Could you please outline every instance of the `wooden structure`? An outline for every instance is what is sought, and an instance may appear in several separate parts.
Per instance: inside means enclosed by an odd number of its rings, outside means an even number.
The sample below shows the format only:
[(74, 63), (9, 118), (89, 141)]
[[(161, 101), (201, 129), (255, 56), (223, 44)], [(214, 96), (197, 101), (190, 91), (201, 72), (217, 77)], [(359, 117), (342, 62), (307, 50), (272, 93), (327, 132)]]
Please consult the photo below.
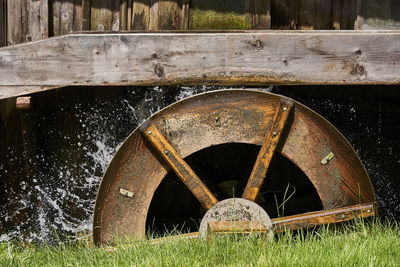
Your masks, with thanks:
[(366, 32), (362, 31), (346, 32), (277, 32), (270, 32), (176, 33), (76, 34), (0, 49), (0, 99), (71, 85), (80, 86), (152, 85), (202, 84), (271, 84), (396, 84), (400, 82), (399, 54), (400, 32)]
[[(131, 134), (121, 147), (110, 164), (99, 189), (94, 216), (94, 238), (96, 243), (111, 243), (115, 236), (144, 238), (147, 214), (155, 191), (169, 170), (173, 171), (206, 210), (212, 209), (220, 203), (216, 195), (219, 190), (211, 190), (216, 182), (209, 174), (204, 175), (202, 180), (183, 159), (208, 147), (231, 143), (254, 144), (261, 147), (249, 177), (241, 177), (240, 184), (246, 185), (236, 191), (242, 194), (242, 198), (255, 202), (264, 182), (272, 155), (277, 153), (281, 154), (301, 169), (314, 186), (324, 209), (314, 213), (298, 214), (292, 217), (275, 218), (273, 224), (277, 228), (287, 227), (291, 229), (296, 229), (348, 220), (360, 216), (369, 217), (376, 214), (374, 193), (366, 171), (350, 145), (333, 126), (309, 109), (289, 99), (276, 95), (256, 91), (236, 90), (224, 90), (196, 96), (174, 104), (154, 115)], [(336, 154), (335, 159), (324, 164), (320, 162), (330, 153)], [(176, 195), (176, 203), (180, 201), (181, 192), (174, 191)], [(131, 193), (129, 197), (120, 193), (122, 189)], [(218, 119), (213, 115), (218, 111)]]
[[(28, 109), (16, 110), (16, 97), (58, 88), (74, 86), (124, 86), (201, 84), (248, 85), (282, 84), (297, 85), (347, 85), (354, 84), (363, 85), (378, 84), (397, 85), (400, 81), (399, 57), (400, 31), (381, 31), (376, 29), (398, 29), (398, 11), (400, 7), (395, 1), (359, 0), (255, 0), (227, 1), (175, 0), (171, 1), (153, 0), (0, 0), (0, 46), (10, 46), (0, 49), (0, 149), (6, 152), (6, 147), (15, 147), (29, 155), (35, 148), (35, 129)], [(244, 197), (254, 201), (274, 150), (282, 149), (274, 139), (279, 139), (288, 118), (279, 113), (274, 113), (277, 119), (275, 131), (263, 131), (261, 135), (267, 133), (267, 139), (248, 142), (261, 145), (263, 152), (272, 152), (266, 157), (259, 157), (253, 171)], [(178, 173), (187, 173), (181, 177), (191, 189), (190, 180), (198, 187), (197, 175), (185, 164), (179, 150), (174, 151), (174, 146), (168, 146), (163, 128), (150, 130), (160, 134), (155, 141), (150, 138), (147, 142), (163, 145), (171, 153), (166, 157), (162, 148), (159, 152), (173, 169), (179, 163)], [(334, 197), (323, 199), (324, 209), (331, 209), (332, 218), (325, 213), (316, 215), (328, 218), (322, 222), (336, 222), (341, 215), (348, 216), (349, 212), (364, 212), (365, 206), (345, 208), (356, 203), (353, 185), (345, 184), (350, 192), (344, 192), (345, 200), (337, 205), (329, 204)], [(203, 186), (203, 190), (192, 189), (206, 209), (218, 201)], [(366, 195), (362, 203), (369, 206), (375, 199), (364, 172), (358, 179), (363, 179)], [(313, 215), (303, 217), (295, 217), (292, 222), (304, 221), (314, 225)], [(139, 221), (132, 233), (142, 234), (144, 221)], [(297, 112), (306, 112), (298, 103), (292, 108)], [(121, 192), (116, 190), (124, 197), (131, 195), (129, 190)], [(98, 232), (97, 237), (99, 242), (108, 241), (101, 236)], [(4, 161), (6, 153), (0, 153), (0, 160)], [(312, 31), (333, 29), (341, 31)], [(350, 151), (349, 155), (359, 164)], [(342, 139), (338, 134), (334, 139)], [(225, 30), (220, 32), (208, 30)], [(157, 127), (151, 124), (147, 127)]]
[(216, 2), (208, 0), (81, 0), (0, 0), (0, 46), (9, 45), (38, 40), (49, 37), (67, 34), (78, 31), (99, 30), (177, 30), (246, 29), (363, 29), (364, 20), (368, 28), (386, 27), (392, 29), (398, 27), (398, 14), (399, 5), (396, 1), (388, 0), (383, 1), (371, 0), (238, 0), (231, 1), (225, 0)]

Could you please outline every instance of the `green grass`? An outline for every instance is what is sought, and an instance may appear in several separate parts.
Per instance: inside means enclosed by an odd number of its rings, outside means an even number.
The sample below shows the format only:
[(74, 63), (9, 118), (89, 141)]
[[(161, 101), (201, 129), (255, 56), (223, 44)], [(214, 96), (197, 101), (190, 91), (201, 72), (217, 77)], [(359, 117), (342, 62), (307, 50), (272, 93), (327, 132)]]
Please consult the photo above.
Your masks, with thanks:
[(367, 266), (398, 266), (400, 262), (400, 227), (396, 224), (381, 224), (377, 222), (366, 225), (360, 223), (337, 230), (329, 230), (322, 228), (313, 232), (301, 232), (296, 235), (289, 233), (278, 234), (274, 240), (266, 241), (256, 238), (220, 238), (210, 243), (200, 240), (184, 240), (170, 241), (155, 245), (151, 245), (149, 241), (137, 241), (127, 244), (119, 244), (114, 252), (110, 253), (103, 248), (97, 248), (90, 244), (73, 244), (54, 247), (39, 246), (31, 248), (18, 246), (5, 243), (0, 244), (0, 266), (227, 266)]

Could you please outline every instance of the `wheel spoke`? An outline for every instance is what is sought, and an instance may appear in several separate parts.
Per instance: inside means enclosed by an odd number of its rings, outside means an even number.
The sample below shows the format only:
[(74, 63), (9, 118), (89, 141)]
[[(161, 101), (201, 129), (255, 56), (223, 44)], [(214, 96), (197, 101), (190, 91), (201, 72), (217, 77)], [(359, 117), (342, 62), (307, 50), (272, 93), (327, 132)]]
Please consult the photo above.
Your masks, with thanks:
[(342, 222), (353, 220), (357, 218), (363, 218), (372, 217), (377, 215), (377, 208), (376, 203), (368, 203), (354, 206), (350, 206), (342, 208), (327, 210), (318, 211), (301, 214), (279, 218), (275, 218), (271, 220), (272, 222), (274, 232), (279, 232), (287, 230), (294, 230), (306, 228), (311, 228), (320, 225), (326, 224), (330, 224)]
[(288, 99), (282, 98), (275, 113), (273, 121), (267, 132), (264, 142), (260, 150), (248, 181), (242, 197), (251, 201), (255, 201), (258, 193), (263, 183), (271, 160), (277, 146), (279, 142), (282, 132), (284, 128), (287, 123), (290, 112), (293, 106), (293, 101)]
[(162, 134), (155, 125), (150, 122), (148, 125), (143, 125), (140, 130), (148, 141), (149, 141), (169, 166), (178, 176), (186, 186), (194, 195), (197, 198), (204, 208), (209, 209), (218, 202), (217, 198), (213, 194), (202, 181), (195, 173), (179, 154)]

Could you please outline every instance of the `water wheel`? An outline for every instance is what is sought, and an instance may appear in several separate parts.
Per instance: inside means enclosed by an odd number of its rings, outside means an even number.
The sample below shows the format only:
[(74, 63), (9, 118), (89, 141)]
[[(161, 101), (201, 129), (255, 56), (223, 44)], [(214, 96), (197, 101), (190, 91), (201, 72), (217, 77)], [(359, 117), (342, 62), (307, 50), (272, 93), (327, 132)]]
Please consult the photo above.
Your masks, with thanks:
[[(277, 231), (283, 227), (291, 229), (305, 228), (327, 223), (335, 223), (361, 216), (371, 216), (376, 213), (375, 196), (367, 173), (360, 160), (350, 145), (334, 126), (312, 110), (286, 97), (260, 91), (248, 90), (223, 90), (197, 95), (176, 103), (155, 114), (134, 131), (122, 145), (114, 157), (105, 174), (98, 192), (94, 215), (94, 239), (97, 244), (112, 242), (115, 237), (141, 238), (145, 236), (146, 228), (159, 229), (186, 225), (189, 230), (196, 231), (204, 214), (226, 198), (241, 198), (258, 204), (272, 219), (272, 228)], [(282, 202), (287, 204), (283, 215)]]

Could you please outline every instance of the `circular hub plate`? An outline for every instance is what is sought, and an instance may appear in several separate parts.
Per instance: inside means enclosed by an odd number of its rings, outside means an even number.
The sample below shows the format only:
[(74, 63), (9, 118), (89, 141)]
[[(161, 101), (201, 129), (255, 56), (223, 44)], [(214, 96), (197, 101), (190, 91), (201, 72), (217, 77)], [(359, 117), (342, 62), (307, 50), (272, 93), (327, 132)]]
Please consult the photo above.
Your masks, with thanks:
[[(210, 209), (206, 213), (201, 222), (199, 230), (199, 238), (205, 238), (207, 231), (208, 223), (214, 221), (249, 221), (261, 223), (261, 224), (268, 229), (272, 228), (272, 223), (267, 213), (257, 204), (251, 201), (241, 198), (231, 198), (219, 202)], [(272, 229), (270, 232), (272, 236)]]

